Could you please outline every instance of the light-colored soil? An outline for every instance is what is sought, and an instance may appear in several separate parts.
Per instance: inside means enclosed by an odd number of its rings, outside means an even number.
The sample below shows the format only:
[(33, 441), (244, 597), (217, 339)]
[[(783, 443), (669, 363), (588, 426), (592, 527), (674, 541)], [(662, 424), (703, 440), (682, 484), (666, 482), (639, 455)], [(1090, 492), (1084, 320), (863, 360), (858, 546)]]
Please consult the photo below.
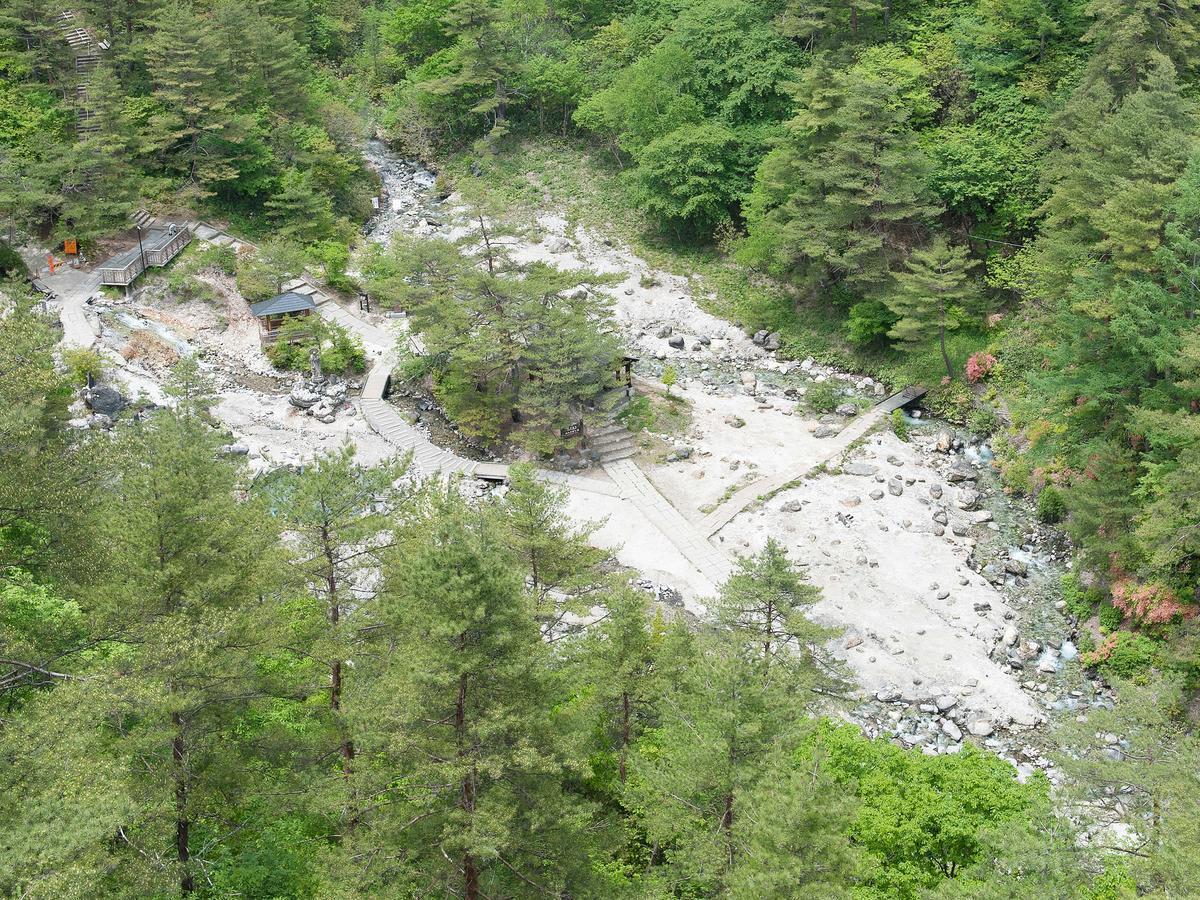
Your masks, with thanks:
[[(878, 466), (878, 475), (821, 474), (737, 516), (717, 537), (737, 553), (758, 551), (770, 536), (782, 542), (825, 593), (815, 616), (824, 623), (845, 629), (847, 637), (836, 644), (864, 687), (871, 694), (890, 685), (928, 695), (946, 693), (961, 697), (963, 705), (992, 719), (1031, 725), (1040, 713), (1012, 675), (1004, 672), (988, 654), (1003, 632), (1010, 609), (1001, 593), (966, 564), (974, 538), (954, 536), (949, 526), (941, 537), (934, 534), (933, 511), (944, 508), (951, 522), (975, 527), (971, 514), (958, 510), (953, 501), (958, 491), (929, 465), (929, 455), (889, 434), (875, 434), (852, 459)], [(885, 483), (898, 474), (906, 481), (901, 497), (889, 492)], [(942, 486), (942, 500), (931, 498), (930, 485)], [(870, 499), (872, 490), (883, 490), (882, 499)], [(802, 505), (798, 512), (785, 510), (797, 501)], [(988, 604), (984, 612), (976, 612), (976, 604)]]

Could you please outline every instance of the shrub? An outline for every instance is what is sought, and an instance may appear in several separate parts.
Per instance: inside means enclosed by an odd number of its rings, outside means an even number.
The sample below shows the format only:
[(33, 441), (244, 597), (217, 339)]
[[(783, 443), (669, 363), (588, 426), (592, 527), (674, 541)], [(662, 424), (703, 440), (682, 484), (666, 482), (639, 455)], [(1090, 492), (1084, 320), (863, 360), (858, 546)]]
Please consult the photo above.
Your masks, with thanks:
[(987, 404), (979, 404), (972, 407), (967, 414), (966, 423), (968, 429), (977, 435), (985, 436), (993, 434), (999, 426), (999, 419), (993, 407)]
[(847, 338), (856, 345), (863, 346), (882, 340), (896, 321), (896, 315), (881, 301), (862, 301), (850, 307), (845, 326)]
[(907, 442), (910, 438), (910, 433), (908, 424), (904, 417), (902, 410), (898, 408), (892, 411), (890, 419), (893, 432), (898, 439)]
[(638, 394), (617, 414), (617, 419), (626, 429), (635, 434), (652, 427), (655, 420), (655, 415), (648, 398), (644, 395)]
[(28, 276), (28, 270), (23, 260), (17, 251), (4, 242), (0, 240), (0, 277), (9, 276)]
[(1189, 617), (1194, 610), (1181, 604), (1176, 594), (1168, 587), (1160, 583), (1138, 584), (1129, 578), (1121, 578), (1114, 583), (1111, 590), (1113, 606), (1138, 624), (1165, 624), (1171, 621), (1177, 616)]
[(678, 382), (678, 374), (676, 369), (672, 366), (666, 366), (663, 371), (661, 378), (662, 382), (666, 389), (668, 397), (670, 396), (672, 387)]
[(831, 380), (823, 382), (816, 382), (809, 386), (805, 396), (810, 407), (818, 412), (832, 412), (842, 400), (843, 393)]
[(204, 269), (213, 269), (225, 275), (232, 276), (236, 273), (238, 265), (238, 254), (231, 246), (207, 245), (196, 254), (189, 268), (193, 271), (200, 271)]
[(1101, 605), (1098, 614), (1098, 619), (1101, 629), (1106, 633), (1114, 631), (1119, 628), (1125, 617), (1122, 612), (1110, 603), (1105, 603)]
[(311, 353), (314, 346), (319, 351), (322, 371), (332, 373), (365, 372), (365, 352), (358, 338), (339, 325), (312, 315), (306, 317), (290, 317), (280, 329), (278, 339), (267, 351), (268, 357), (277, 368), (304, 371), (309, 370)]
[(1060, 490), (1053, 485), (1047, 485), (1038, 493), (1036, 513), (1038, 520), (1047, 524), (1055, 524), (1061, 522), (1066, 513), (1066, 503)]
[(63, 361), (68, 369), (73, 384), (86, 384), (89, 376), (94, 380), (98, 380), (103, 374), (107, 367), (107, 361), (96, 352), (85, 348), (74, 347), (64, 349), (62, 353)]
[(1097, 667), (1105, 675), (1128, 679), (1145, 675), (1158, 661), (1160, 645), (1144, 635), (1127, 631), (1119, 631), (1109, 637), (1093, 651), (1081, 657), (1085, 665)]
[(972, 384), (977, 383), (987, 377), (997, 363), (996, 358), (990, 354), (981, 351), (969, 356), (965, 367), (966, 379)]
[(1073, 573), (1065, 573), (1060, 580), (1063, 599), (1071, 613), (1082, 620), (1091, 616), (1101, 598), (1100, 592), (1094, 588), (1085, 588), (1080, 584), (1078, 576)]

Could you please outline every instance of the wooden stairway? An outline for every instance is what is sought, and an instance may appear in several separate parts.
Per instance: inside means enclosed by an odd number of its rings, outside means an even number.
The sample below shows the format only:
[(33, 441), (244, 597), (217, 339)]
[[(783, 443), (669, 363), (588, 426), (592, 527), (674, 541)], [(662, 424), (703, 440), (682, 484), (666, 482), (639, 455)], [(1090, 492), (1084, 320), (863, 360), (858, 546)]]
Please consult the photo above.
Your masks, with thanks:
[(100, 53), (109, 48), (109, 43), (104, 40), (97, 41), (92, 31), (81, 24), (74, 10), (66, 10), (55, 16), (55, 24), (74, 53), (74, 69), (76, 77), (74, 100), (76, 115), (76, 133), (79, 138), (99, 130), (99, 123), (88, 103), (89, 89), (92, 75), (101, 60)]

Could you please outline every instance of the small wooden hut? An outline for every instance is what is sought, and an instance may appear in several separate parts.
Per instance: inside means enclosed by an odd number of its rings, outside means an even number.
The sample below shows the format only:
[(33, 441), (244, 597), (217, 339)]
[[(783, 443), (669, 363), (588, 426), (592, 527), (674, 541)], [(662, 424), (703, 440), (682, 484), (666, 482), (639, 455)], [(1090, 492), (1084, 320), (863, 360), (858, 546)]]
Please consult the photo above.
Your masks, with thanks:
[(311, 296), (294, 292), (285, 292), (269, 299), (251, 304), (251, 312), (259, 320), (261, 340), (266, 344), (275, 341), (284, 322), (291, 318), (303, 318), (315, 314), (316, 306)]

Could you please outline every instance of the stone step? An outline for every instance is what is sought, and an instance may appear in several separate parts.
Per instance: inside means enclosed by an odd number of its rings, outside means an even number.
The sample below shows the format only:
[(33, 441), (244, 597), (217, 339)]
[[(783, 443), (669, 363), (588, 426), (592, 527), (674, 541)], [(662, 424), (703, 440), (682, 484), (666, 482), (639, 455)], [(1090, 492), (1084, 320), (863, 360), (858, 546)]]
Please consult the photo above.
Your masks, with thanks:
[(602, 465), (621, 460), (628, 459), (636, 455), (637, 451), (635, 447), (630, 446), (611, 451), (602, 452), (600, 461)]
[(634, 436), (627, 431), (622, 434), (607, 434), (601, 437), (594, 437), (587, 442), (594, 450), (603, 450), (612, 446), (620, 446), (634, 443)]

